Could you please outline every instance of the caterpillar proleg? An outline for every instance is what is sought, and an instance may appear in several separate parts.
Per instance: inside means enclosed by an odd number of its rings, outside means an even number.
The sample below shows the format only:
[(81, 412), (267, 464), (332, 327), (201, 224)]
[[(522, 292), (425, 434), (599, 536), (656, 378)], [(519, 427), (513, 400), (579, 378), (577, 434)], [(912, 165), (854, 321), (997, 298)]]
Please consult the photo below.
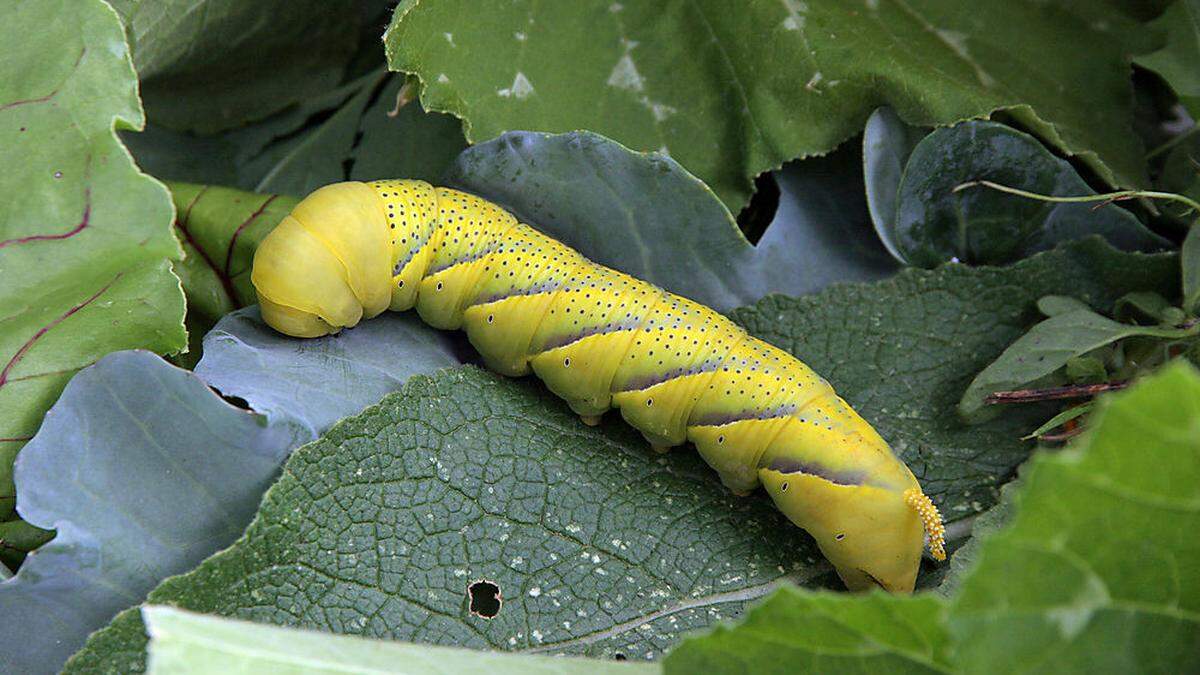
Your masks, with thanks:
[(387, 310), (403, 311), (414, 308), (425, 322), (439, 329), (463, 329), (490, 368), (509, 377), (534, 373), (590, 425), (613, 406), (658, 450), (691, 442), (730, 490), (745, 494), (762, 485), (780, 510), (794, 523), (809, 532), (849, 588), (912, 591), (926, 537), (934, 558), (945, 559), (941, 516), (906, 465), (895, 456), (880, 435), (834, 392), (829, 384), (794, 356), (750, 336), (733, 322), (709, 308), (593, 262), (482, 198), (418, 181), (384, 180), (331, 184), (310, 194), (264, 239), (255, 256), (252, 278), (266, 323), (292, 337), (314, 337), (334, 333)]

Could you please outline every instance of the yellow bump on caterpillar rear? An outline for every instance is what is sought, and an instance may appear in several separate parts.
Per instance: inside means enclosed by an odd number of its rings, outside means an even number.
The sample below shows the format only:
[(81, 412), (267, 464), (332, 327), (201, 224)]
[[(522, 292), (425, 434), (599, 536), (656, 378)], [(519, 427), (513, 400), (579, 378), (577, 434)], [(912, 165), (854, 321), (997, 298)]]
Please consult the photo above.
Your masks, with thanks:
[(709, 308), (590, 261), (572, 249), (522, 223), (501, 207), (473, 195), (408, 179), (331, 184), (312, 193), (264, 239), (256, 254), (252, 274), (265, 321), (280, 332), (301, 338), (330, 334), (382, 312), (415, 309), (425, 322), (439, 329), (463, 329), (490, 369), (513, 377), (533, 372), (587, 424), (594, 424), (613, 407), (659, 451), (690, 441), (733, 493), (746, 495), (761, 486), (791, 521), (811, 534), (849, 588), (911, 592), (927, 538), (934, 559), (944, 560), (944, 528), (937, 508), (879, 434), (833, 391), (827, 382), (792, 355), (751, 336), (733, 322)]

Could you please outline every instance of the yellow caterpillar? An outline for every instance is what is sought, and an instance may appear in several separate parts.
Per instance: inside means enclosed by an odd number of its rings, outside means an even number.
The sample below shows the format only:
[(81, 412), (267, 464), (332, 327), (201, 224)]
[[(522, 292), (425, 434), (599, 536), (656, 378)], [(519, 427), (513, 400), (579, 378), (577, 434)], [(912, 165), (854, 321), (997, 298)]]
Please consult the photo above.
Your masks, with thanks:
[(588, 260), (574, 250), (520, 222), (503, 208), (472, 195), (418, 181), (387, 180), (331, 184), (310, 194), (264, 239), (255, 256), (252, 278), (266, 323), (290, 336), (313, 337), (334, 333), (387, 310), (416, 310), (425, 322), (439, 329), (463, 329), (491, 369), (512, 377), (533, 372), (590, 425), (613, 406), (659, 450), (691, 441), (730, 489), (744, 495), (762, 484), (783, 514), (812, 535), (849, 589), (913, 590), (926, 535), (934, 558), (944, 559), (943, 528), (939, 513), (905, 464), (895, 457), (884, 440), (813, 371), (791, 355), (757, 339), (713, 310)]

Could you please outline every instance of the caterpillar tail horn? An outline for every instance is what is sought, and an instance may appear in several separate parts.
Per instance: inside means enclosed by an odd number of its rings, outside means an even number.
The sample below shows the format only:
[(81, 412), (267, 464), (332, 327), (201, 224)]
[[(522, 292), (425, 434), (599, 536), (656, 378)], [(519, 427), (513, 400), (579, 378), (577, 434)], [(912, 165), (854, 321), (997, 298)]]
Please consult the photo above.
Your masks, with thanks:
[(946, 560), (945, 541), (945, 529), (940, 512), (929, 497), (917, 488), (906, 490), (904, 494), (905, 503), (916, 512), (921, 520), (932, 556), (935, 560), (942, 561)]

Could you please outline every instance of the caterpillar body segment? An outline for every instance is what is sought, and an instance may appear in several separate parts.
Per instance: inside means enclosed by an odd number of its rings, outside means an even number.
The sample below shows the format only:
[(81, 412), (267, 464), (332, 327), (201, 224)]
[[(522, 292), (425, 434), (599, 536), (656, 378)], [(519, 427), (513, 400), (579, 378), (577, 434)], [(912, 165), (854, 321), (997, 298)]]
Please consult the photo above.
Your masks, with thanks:
[(826, 381), (793, 356), (759, 340), (711, 309), (590, 261), (572, 249), (518, 221), (507, 211), (478, 197), (418, 181), (390, 180), (328, 185), (307, 196), (258, 247), (252, 273), (265, 321), (279, 331), (302, 338), (330, 334), (387, 310), (415, 309), (426, 323), (441, 329), (463, 329), (491, 369), (515, 377), (533, 372), (590, 425), (613, 406), (659, 450), (691, 441), (730, 489), (742, 495), (762, 486), (791, 521), (809, 531), (850, 589), (882, 588), (899, 592), (912, 591), (926, 536), (935, 558), (944, 559), (941, 518), (913, 475), (869, 424), (838, 396)]

